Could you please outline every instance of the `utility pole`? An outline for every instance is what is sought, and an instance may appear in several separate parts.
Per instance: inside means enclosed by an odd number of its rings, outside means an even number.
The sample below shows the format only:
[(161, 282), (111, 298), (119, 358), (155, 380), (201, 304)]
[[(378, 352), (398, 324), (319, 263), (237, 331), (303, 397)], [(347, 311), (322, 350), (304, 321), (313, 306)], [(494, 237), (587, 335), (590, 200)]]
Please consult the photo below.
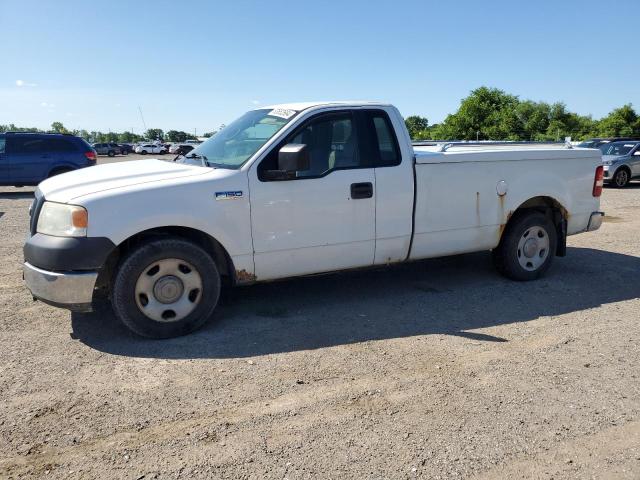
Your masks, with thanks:
[(476, 134), (476, 141), (479, 142), (479, 131), (477, 131)]
[(142, 111), (140, 106), (138, 106), (139, 111), (141, 118), (145, 131), (148, 130), (146, 123), (144, 119)]

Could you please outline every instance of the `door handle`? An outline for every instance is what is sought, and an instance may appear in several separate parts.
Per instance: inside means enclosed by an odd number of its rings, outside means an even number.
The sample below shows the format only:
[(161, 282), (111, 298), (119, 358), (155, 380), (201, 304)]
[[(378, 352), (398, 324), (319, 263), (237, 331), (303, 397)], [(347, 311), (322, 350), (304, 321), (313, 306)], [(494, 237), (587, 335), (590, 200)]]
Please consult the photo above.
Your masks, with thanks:
[(371, 182), (365, 182), (363, 183), (355, 183), (351, 184), (350, 191), (352, 199), (364, 199), (373, 197), (373, 186)]

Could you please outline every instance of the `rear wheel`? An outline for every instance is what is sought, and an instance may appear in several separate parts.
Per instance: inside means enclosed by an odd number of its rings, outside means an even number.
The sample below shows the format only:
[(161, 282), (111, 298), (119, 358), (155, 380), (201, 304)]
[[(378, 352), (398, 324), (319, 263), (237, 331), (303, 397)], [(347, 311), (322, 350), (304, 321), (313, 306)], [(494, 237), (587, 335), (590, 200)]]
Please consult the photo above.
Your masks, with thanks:
[(209, 319), (217, 305), (220, 292), (220, 276), (215, 262), (204, 250), (192, 242), (178, 238), (165, 238), (151, 241), (136, 248), (122, 261), (114, 278), (112, 292), (112, 304), (117, 317), (130, 329), (139, 335), (152, 338), (168, 338), (187, 334), (199, 328)]
[(613, 185), (618, 188), (623, 188), (629, 183), (630, 179), (630, 175), (627, 169), (623, 167), (617, 170), (614, 175), (613, 180)]
[(553, 261), (557, 244), (557, 233), (554, 225), (547, 216), (539, 212), (521, 213), (508, 224), (498, 247), (493, 250), (493, 260), (498, 271), (505, 276), (514, 280), (524, 281), (537, 279), (547, 271)]

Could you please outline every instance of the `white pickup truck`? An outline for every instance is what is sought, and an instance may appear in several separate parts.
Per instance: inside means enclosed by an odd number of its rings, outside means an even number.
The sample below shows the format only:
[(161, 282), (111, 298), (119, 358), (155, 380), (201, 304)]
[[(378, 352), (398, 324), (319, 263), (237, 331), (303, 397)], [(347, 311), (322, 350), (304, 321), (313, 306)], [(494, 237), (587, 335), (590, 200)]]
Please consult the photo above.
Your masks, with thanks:
[(566, 254), (566, 236), (600, 228), (603, 215), (599, 210), (603, 169), (599, 150), (535, 145), (444, 145), (437, 147), (413, 146), (399, 111), (391, 105), (371, 102), (328, 102), (281, 105), (250, 111), (178, 161), (145, 160), (101, 165), (54, 177), (39, 184), (31, 211), (30, 235), (24, 248), (24, 278), (35, 299), (73, 310), (90, 311), (96, 290), (107, 289), (116, 315), (133, 331), (147, 337), (163, 338), (185, 334), (201, 326), (214, 312), (222, 285), (234, 285), (479, 251), (491, 250), (498, 271), (515, 280), (533, 280), (546, 272), (554, 257)]

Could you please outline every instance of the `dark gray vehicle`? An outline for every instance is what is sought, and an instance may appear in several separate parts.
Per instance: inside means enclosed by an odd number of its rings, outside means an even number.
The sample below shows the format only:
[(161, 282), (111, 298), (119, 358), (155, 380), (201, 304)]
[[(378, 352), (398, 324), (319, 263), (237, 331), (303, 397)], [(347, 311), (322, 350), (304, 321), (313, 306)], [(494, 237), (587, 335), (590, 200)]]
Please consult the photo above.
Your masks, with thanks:
[(630, 181), (635, 178), (640, 178), (640, 141), (618, 141), (601, 145), (599, 148), (602, 152), (602, 159), (604, 167), (604, 182), (618, 188), (626, 187)]
[(122, 154), (122, 149), (118, 144), (114, 143), (97, 143), (93, 145), (93, 147), (99, 155), (107, 155), (110, 157), (120, 154)]

